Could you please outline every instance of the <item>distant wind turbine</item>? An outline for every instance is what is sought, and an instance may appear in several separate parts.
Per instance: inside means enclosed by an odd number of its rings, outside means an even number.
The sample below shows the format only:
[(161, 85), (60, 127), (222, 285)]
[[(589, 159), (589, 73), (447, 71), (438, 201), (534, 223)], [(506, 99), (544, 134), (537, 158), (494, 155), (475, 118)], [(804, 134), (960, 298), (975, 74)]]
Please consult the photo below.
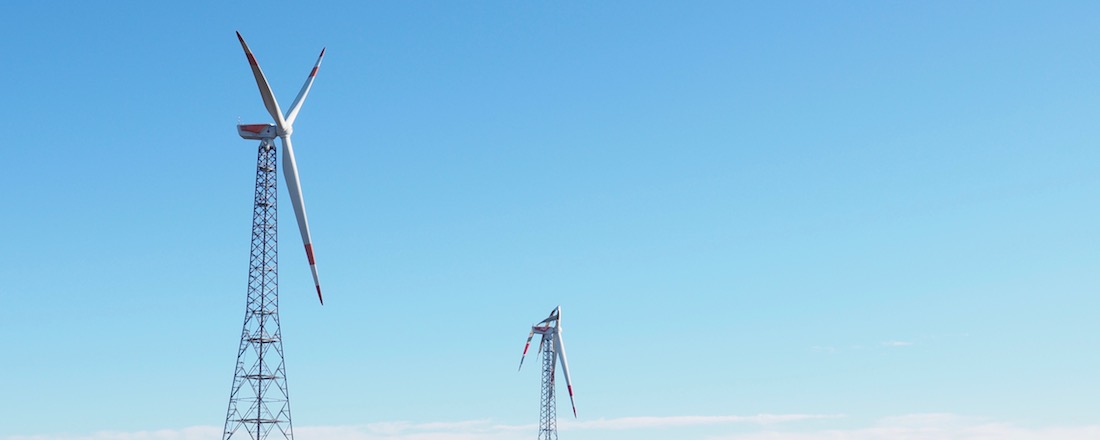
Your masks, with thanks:
[(562, 337), (561, 310), (560, 306), (552, 311), (549, 317), (532, 326), (524, 348), (519, 367), (521, 369), (532, 339), (536, 333), (541, 335), (539, 351), (542, 355), (543, 365), (540, 419), (538, 440), (557, 440), (556, 421), (556, 405), (554, 380), (557, 361), (560, 360), (563, 374), (565, 378), (574, 416), (577, 416), (572, 384)]

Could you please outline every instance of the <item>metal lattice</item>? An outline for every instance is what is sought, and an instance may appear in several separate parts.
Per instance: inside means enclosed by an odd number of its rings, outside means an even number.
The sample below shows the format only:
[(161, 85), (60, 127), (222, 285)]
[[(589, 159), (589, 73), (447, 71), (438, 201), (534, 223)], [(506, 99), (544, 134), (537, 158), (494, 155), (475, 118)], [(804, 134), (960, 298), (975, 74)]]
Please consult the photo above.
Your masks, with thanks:
[(540, 345), (542, 350), (541, 354), (543, 362), (540, 418), (538, 440), (557, 440), (555, 387), (554, 382), (556, 361), (554, 348), (553, 337), (544, 334)]
[(243, 430), (251, 440), (263, 440), (273, 433), (276, 439), (293, 440), (293, 436), (278, 309), (277, 203), (277, 179), (276, 166), (277, 150), (272, 140), (264, 140), (259, 146), (246, 312), (223, 436), (223, 440), (242, 438), (238, 432)]

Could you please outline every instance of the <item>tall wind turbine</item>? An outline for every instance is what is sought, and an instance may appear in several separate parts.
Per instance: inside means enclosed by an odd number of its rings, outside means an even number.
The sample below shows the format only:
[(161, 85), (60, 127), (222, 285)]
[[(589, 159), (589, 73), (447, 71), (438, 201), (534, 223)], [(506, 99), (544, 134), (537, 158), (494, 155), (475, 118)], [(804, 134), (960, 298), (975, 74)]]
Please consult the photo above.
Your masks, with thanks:
[(242, 428), (252, 440), (262, 440), (273, 434), (278, 438), (293, 440), (293, 434), (278, 311), (277, 198), (277, 151), (274, 138), (281, 138), (284, 176), (311, 270), (318, 298), (323, 303), (310, 234), (293, 150), (290, 138), (294, 121), (312, 85), (324, 54), (323, 49), (301, 90), (284, 117), (266, 79), (250, 49), (238, 31), (237, 36), (249, 62), (265, 106), (274, 120), (275, 124), (243, 124), (236, 127), (241, 138), (259, 141), (246, 312), (222, 440), (232, 439)]
[(536, 333), (541, 335), (539, 350), (542, 355), (543, 364), (540, 418), (538, 440), (557, 440), (555, 387), (554, 383), (556, 363), (560, 360), (563, 374), (565, 378), (574, 416), (577, 417), (573, 390), (562, 337), (561, 310), (560, 306), (552, 311), (549, 317), (532, 326), (525, 345), (519, 368), (522, 369), (523, 361), (530, 346), (531, 341)]

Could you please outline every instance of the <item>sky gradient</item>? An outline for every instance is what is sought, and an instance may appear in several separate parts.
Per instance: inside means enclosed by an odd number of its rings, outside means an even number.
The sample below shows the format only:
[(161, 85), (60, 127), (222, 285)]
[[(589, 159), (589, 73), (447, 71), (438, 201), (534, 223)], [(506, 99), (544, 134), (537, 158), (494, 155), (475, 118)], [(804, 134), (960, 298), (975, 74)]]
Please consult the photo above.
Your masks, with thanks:
[(0, 178), (6, 196), (0, 226), (9, 236), (0, 263), (0, 440), (187, 440), (220, 436), (244, 309), (256, 143), (238, 138), (234, 124), (269, 122), (234, 30), (243, 33), (284, 107), (290, 103), (323, 46), (327, 56), (295, 126), (294, 144), (326, 301), (318, 307), (290, 208), (282, 189), (281, 313), (294, 420), (299, 440), (534, 439), (539, 397), (538, 369), (515, 371), (528, 328), (560, 304), (579, 418), (561, 421), (562, 439), (796, 440), (929, 439), (1093, 439), (1100, 435), (1098, 294), (1100, 119), (1100, 6), (1090, 2), (793, 2), (762, 4), (727, 2), (320, 2), (12, 3), (0, 16), (6, 167)]

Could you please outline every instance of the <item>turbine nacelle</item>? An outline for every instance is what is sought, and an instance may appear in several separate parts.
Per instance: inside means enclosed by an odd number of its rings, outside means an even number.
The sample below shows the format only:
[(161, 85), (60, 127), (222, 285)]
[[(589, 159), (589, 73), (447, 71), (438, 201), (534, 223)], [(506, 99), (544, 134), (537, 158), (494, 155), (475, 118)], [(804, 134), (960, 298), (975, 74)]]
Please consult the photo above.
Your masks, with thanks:
[(532, 332), (536, 334), (543, 335), (552, 335), (555, 329), (549, 326), (532, 326)]
[(273, 124), (239, 124), (237, 127), (239, 135), (244, 139), (257, 140), (272, 140), (278, 136), (277, 127)]

